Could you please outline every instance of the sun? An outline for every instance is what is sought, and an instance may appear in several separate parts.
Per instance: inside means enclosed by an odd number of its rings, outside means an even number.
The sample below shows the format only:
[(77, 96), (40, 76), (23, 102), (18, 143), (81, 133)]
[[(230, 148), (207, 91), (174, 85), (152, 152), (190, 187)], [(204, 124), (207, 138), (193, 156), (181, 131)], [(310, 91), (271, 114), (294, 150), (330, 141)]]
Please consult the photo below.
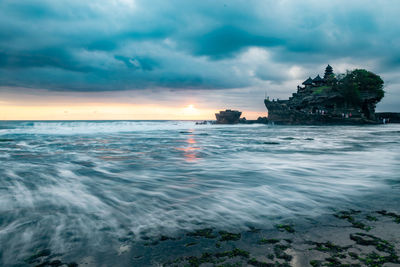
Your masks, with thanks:
[(195, 108), (193, 104), (191, 104), (187, 105), (183, 110), (183, 113), (186, 115), (196, 115), (198, 112), (199, 111)]

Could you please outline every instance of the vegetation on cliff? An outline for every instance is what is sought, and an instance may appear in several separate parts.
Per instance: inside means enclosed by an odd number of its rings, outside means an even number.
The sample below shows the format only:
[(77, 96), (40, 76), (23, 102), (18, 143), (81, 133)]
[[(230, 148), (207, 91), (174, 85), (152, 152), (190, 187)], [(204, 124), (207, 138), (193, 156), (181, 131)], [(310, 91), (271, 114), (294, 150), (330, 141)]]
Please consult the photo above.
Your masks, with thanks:
[(346, 101), (350, 104), (356, 105), (360, 105), (362, 101), (362, 93), (371, 94), (375, 95), (375, 101), (378, 102), (384, 97), (384, 93), (383, 86), (384, 83), (380, 76), (373, 73), (364, 69), (356, 69), (352, 71), (348, 71), (345, 75), (338, 75), (337, 81), (334, 85), (334, 89), (337, 89), (343, 96)]

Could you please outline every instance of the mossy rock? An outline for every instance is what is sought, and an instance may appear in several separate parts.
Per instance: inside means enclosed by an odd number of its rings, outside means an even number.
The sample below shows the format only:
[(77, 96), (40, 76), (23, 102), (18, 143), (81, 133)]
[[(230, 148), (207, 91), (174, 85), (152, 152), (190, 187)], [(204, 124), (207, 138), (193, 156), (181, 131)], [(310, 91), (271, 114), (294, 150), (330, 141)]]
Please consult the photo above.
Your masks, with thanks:
[(382, 211), (378, 211), (376, 212), (384, 216), (392, 217), (395, 220), (393, 221), (400, 224), (400, 215), (393, 212), (388, 212), (385, 210), (380, 210)]
[(342, 264), (337, 258), (333, 257), (329, 257), (324, 260), (328, 262), (328, 266), (342, 266)]
[(285, 260), (286, 261), (290, 261), (292, 260), (292, 256), (288, 254), (287, 255), (284, 251), (290, 247), (291, 246), (288, 246), (279, 244), (274, 246), (274, 251), (276, 258)]
[(346, 211), (340, 211), (333, 215), (336, 217), (340, 219), (344, 219), (350, 222), (354, 221), (353, 213)]
[(280, 240), (278, 239), (273, 238), (271, 239), (267, 239), (263, 238), (257, 242), (259, 243), (257, 244), (275, 244), (280, 242)]
[(26, 262), (31, 263), (35, 262), (36, 261), (40, 258), (42, 257), (46, 257), (51, 255), (51, 250), (49, 249), (45, 249), (41, 250), (32, 255), (25, 260)]
[(236, 241), (240, 239), (241, 238), (241, 234), (239, 233), (235, 234), (237, 233), (232, 233), (224, 231), (219, 231), (220, 237), (220, 241)]
[(294, 233), (295, 231), (292, 225), (286, 224), (280, 224), (276, 225), (276, 228), (281, 231), (285, 231), (290, 233)]
[(322, 266), (322, 265), (321, 261), (316, 260), (312, 260), (309, 262), (311, 266), (315, 267), (319, 267)]
[(277, 265), (270, 263), (262, 262), (255, 259), (256, 258), (251, 258), (253, 259), (250, 259), (247, 263), (250, 265), (258, 267), (274, 267)]
[(333, 243), (329, 241), (327, 242), (318, 243), (320, 242), (314, 242), (312, 243), (316, 246), (315, 247), (314, 249), (322, 252), (337, 253), (343, 252), (344, 250), (350, 248), (348, 247), (342, 247)]
[(375, 216), (367, 215), (366, 218), (368, 221), (378, 221), (378, 220)]
[(175, 238), (170, 237), (162, 235), (160, 238), (160, 241), (175, 240)]
[(359, 260), (365, 264), (367, 266), (375, 267), (378, 266), (382, 266), (386, 263), (400, 263), (400, 262), (397, 255), (394, 254), (390, 254), (389, 256), (382, 256), (375, 252), (372, 252), (368, 254), (367, 253), (366, 257), (359, 257)]
[(357, 228), (368, 231), (372, 229), (370, 226), (368, 226), (361, 222), (354, 220), (356, 219), (352, 216), (359, 213), (361, 212), (356, 210), (355, 210), (352, 210), (348, 211), (340, 211), (333, 215), (336, 217), (340, 219), (346, 220), (353, 225), (352, 226), (352, 227)]
[(361, 233), (357, 233), (353, 234), (350, 234), (350, 239), (356, 242), (357, 244), (365, 246), (375, 246), (377, 250), (384, 252), (390, 253), (394, 253), (394, 245), (391, 244), (387, 241), (369, 234)]
[(358, 259), (359, 257), (357, 253), (353, 252), (348, 252), (348, 255), (353, 259)]
[(231, 258), (235, 257), (240, 256), (240, 257), (249, 258), (250, 254), (250, 253), (246, 251), (241, 249), (236, 248), (230, 251), (220, 252), (219, 252), (214, 255), (218, 258), (223, 257), (227, 257)]
[(364, 262), (368, 266), (382, 266), (385, 262), (392, 263), (400, 263), (399, 258), (396, 253), (393, 245), (387, 241), (369, 234), (360, 233), (350, 234), (350, 239), (356, 242), (357, 244), (365, 246), (374, 246), (379, 251), (389, 254), (385, 256), (380, 255), (375, 252), (370, 253), (365, 257), (359, 257), (360, 261)]
[(199, 237), (203, 237), (211, 239), (218, 237), (213, 233), (213, 229), (211, 228), (206, 228), (204, 229), (200, 229), (193, 232), (188, 233), (187, 236)]

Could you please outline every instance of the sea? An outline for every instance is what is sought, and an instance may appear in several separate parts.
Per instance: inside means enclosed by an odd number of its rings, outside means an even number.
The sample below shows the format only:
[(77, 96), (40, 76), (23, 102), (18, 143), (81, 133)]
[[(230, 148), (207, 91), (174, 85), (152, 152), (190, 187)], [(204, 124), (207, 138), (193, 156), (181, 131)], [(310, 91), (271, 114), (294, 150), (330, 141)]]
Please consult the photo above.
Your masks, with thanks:
[[(32, 266), (28, 259), (41, 251), (57, 256), (67, 262), (91, 261), (93, 266), (126, 266), (127, 256), (119, 262), (122, 255), (129, 255), (131, 262), (138, 258), (127, 244), (140, 244), (163, 236), (176, 237), (197, 229), (208, 228), (241, 231), (251, 226), (268, 228), (282, 222), (294, 223), (311, 221), (339, 209), (359, 209), (370, 210), (398, 208), (400, 201), (400, 124), (361, 126), (288, 126), (253, 124), (233, 125), (196, 125), (195, 121), (1, 121), (0, 126), (0, 266)], [(141, 263), (133, 266), (161, 264), (164, 253), (160, 250), (158, 263), (145, 254), (140, 255)]]

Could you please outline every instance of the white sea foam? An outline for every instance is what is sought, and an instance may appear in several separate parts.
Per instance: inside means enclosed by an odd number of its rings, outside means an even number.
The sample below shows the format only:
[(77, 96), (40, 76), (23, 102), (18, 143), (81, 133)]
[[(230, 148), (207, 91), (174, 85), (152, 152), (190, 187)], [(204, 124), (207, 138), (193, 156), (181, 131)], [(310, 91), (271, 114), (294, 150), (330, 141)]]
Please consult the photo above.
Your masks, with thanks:
[(298, 216), (317, 216), (333, 207), (345, 206), (377, 192), (390, 192), (399, 181), (400, 127), (394, 124), (381, 127), (269, 127), (264, 125), (220, 126), (197, 126), (192, 122), (52, 122), (24, 123), (20, 122), (5, 130), (10, 141), (0, 143), (0, 152), (9, 156), (0, 158), (0, 240), (3, 265), (28, 255), (38, 247), (45, 247), (61, 253), (72, 252), (90, 256), (91, 251), (114, 250), (116, 255), (127, 249), (118, 239), (127, 237), (129, 232), (134, 232), (131, 238), (139, 239), (145, 236), (173, 235), (179, 232), (205, 226), (228, 229), (240, 229), (249, 224), (261, 224), (267, 228), (282, 219), (292, 219)]
[[(115, 133), (126, 132), (158, 131), (175, 130), (183, 130), (204, 129), (212, 127), (216, 128), (221, 127), (220, 125), (196, 125), (194, 121), (67, 121), (55, 122), (49, 121), (51, 122), (36, 122), (16, 123), (10, 122), (9, 124), (3, 122), (3, 124), (11, 125), (8, 128), (0, 130), (0, 135), (13, 134), (42, 134), (59, 135), (82, 134)], [(230, 127), (234, 128), (241, 127), (260, 127), (259, 123), (251, 125), (236, 125), (222, 126), (223, 127)]]
[(75, 134), (87, 134), (110, 133), (126, 132), (149, 131), (176, 130), (191, 128), (207, 127), (207, 125), (195, 125), (195, 122), (191, 121), (172, 121), (169, 123), (154, 121), (80, 121), (66, 121), (62, 122), (33, 122), (17, 125), (19, 126), (11, 129), (4, 129), (0, 131), (0, 134), (48, 134), (55, 135), (60, 134), (64, 135)]

